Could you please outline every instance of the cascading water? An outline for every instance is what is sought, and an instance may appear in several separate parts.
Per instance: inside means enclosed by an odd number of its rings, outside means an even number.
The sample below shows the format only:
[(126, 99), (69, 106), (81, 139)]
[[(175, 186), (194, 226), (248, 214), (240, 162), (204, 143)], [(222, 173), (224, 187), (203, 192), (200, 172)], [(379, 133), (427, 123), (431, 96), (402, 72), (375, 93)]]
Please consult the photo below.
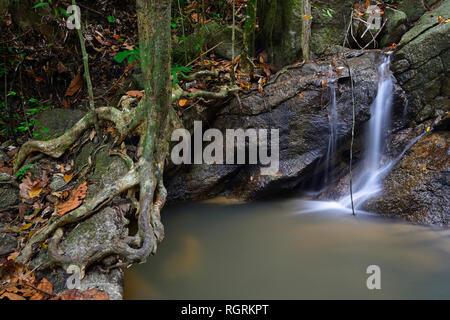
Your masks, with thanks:
[(334, 156), (337, 150), (337, 144), (338, 132), (337, 133), (338, 126), (338, 118), (336, 97), (336, 93), (337, 85), (333, 83), (329, 85), (330, 91), (330, 105), (328, 109), (329, 128), (330, 132), (327, 154), (325, 161), (326, 166), (325, 173), (324, 184), (328, 183), (330, 180), (330, 171), (334, 168), (335, 164)]
[[(391, 116), (393, 97), (393, 78), (390, 72), (390, 57), (386, 55), (378, 68), (379, 79), (377, 96), (371, 107), (371, 118), (368, 124), (368, 129), (366, 135), (366, 141), (363, 161), (359, 171), (360, 175), (354, 179), (353, 190), (353, 200), (356, 208), (360, 207), (365, 201), (374, 196), (382, 190), (381, 181), (382, 177), (389, 172), (394, 162), (383, 164), (382, 159), (386, 144), (386, 133), (388, 133)], [(303, 209), (301, 213), (320, 211), (328, 209), (339, 209), (350, 210), (351, 206), (351, 196), (349, 194), (337, 201), (302, 201)], [(330, 124), (330, 138), (326, 161), (331, 165), (329, 162), (336, 148), (337, 127), (336, 126), (337, 122), (332, 120), (333, 115), (329, 114)], [(331, 87), (332, 93), (332, 104), (336, 102), (335, 90)], [(332, 105), (329, 110), (336, 110), (335, 106)]]
[[(371, 107), (371, 117), (366, 139), (366, 149), (360, 176), (355, 180), (353, 198), (356, 208), (372, 196), (381, 191), (381, 178), (390, 166), (390, 164), (382, 165), (382, 157), (386, 143), (386, 134), (388, 131), (391, 118), (391, 113), (393, 97), (393, 83), (392, 76), (389, 69), (390, 65), (390, 57), (384, 57), (384, 61), (379, 67), (378, 71), (379, 77), (378, 92), (375, 100)], [(345, 208), (351, 206), (351, 201), (350, 194), (339, 201)]]

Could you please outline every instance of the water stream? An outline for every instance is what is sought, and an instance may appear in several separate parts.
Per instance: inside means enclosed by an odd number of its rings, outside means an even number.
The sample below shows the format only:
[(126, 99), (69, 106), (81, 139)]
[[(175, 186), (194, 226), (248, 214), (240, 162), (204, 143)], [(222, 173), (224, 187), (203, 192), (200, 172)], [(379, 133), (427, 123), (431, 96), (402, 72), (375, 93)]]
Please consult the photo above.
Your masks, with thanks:
[[(378, 216), (360, 214), (354, 217), (340, 209), (328, 209), (318, 212), (300, 214), (306, 202), (297, 200), (245, 204), (195, 203), (164, 208), (162, 217), (166, 228), (166, 238), (159, 247), (156, 255), (148, 258), (148, 263), (134, 266), (125, 272), (125, 298), (134, 299), (317, 299), (422, 298), (450, 298), (450, 230), (434, 229), (384, 219)], [(378, 265), (381, 269), (381, 290), (368, 290), (366, 286), (367, 277), (366, 270), (369, 265)]]

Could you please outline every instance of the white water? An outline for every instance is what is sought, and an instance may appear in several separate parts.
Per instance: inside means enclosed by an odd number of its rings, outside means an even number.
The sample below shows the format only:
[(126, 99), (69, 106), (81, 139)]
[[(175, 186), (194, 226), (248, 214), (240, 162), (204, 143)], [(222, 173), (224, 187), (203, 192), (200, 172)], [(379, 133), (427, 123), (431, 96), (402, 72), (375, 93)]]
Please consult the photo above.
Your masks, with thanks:
[[(356, 209), (360, 208), (363, 203), (378, 193), (382, 190), (381, 180), (390, 170), (397, 160), (386, 163), (382, 162), (383, 155), (386, 145), (386, 134), (390, 129), (393, 95), (393, 79), (389, 69), (390, 65), (390, 59), (387, 55), (378, 68), (379, 81), (377, 95), (371, 107), (371, 117), (368, 124), (368, 129), (366, 133), (366, 141), (363, 159), (359, 172), (359, 176), (354, 177), (353, 188), (353, 201)], [(328, 210), (334, 210), (339, 209), (344, 212), (351, 212), (351, 197), (349, 193), (338, 201), (305, 201), (302, 205), (301, 213), (307, 213)], [(330, 165), (329, 160), (333, 157), (329, 154), (332, 150), (335, 137), (336, 123), (330, 118), (330, 135), (329, 146), (326, 160)], [(332, 89), (332, 103), (336, 101), (335, 93)], [(330, 175), (327, 170), (326, 175)], [(329, 109), (332, 110), (333, 106)]]
[(335, 165), (335, 154), (337, 150), (338, 128), (338, 117), (336, 101), (336, 84), (332, 84), (330, 87), (330, 94), (331, 96), (330, 105), (328, 109), (328, 114), (330, 134), (329, 139), (327, 154), (325, 161), (326, 166), (325, 173), (324, 183), (328, 183), (331, 180), (330, 173), (333, 169)]
[[(361, 171), (362, 174), (355, 180), (354, 187), (353, 199), (356, 209), (367, 200), (381, 191), (381, 179), (388, 172), (391, 167), (390, 163), (382, 164), (382, 157), (386, 144), (386, 134), (390, 127), (393, 96), (393, 80), (389, 69), (390, 63), (390, 57), (385, 57), (384, 61), (379, 67), (378, 71), (379, 77), (378, 92), (375, 100), (371, 107), (371, 118), (369, 122), (369, 129), (367, 133), (366, 143), (366, 149)], [(351, 198), (348, 194), (338, 202), (344, 207), (351, 207)]]

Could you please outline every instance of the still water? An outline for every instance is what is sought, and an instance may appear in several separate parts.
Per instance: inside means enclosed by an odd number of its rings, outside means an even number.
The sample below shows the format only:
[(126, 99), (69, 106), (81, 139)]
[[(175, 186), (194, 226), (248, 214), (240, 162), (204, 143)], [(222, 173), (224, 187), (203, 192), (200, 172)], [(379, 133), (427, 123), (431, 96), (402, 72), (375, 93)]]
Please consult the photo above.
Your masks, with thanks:
[[(166, 238), (160, 246), (156, 255), (143, 264), (127, 269), (125, 277), (125, 299), (351, 299), (373, 299), (450, 298), (450, 229), (439, 229), (412, 225), (367, 214), (359, 214), (355, 217), (340, 208), (302, 213), (303, 200), (242, 204), (218, 201), (167, 207), (161, 212), (166, 229)], [(378, 265), (381, 269), (381, 290), (368, 290), (366, 284), (367, 277), (366, 270), (369, 265)]]

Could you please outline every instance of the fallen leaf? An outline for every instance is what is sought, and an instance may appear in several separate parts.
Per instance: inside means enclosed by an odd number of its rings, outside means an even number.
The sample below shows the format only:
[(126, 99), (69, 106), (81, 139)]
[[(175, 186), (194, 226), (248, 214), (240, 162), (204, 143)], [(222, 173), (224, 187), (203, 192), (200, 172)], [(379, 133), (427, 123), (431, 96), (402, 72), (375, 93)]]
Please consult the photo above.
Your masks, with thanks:
[(182, 99), (180, 99), (178, 104), (179, 104), (180, 107), (186, 107), (190, 102), (191, 104), (192, 100)]
[(127, 90), (126, 95), (140, 99), (143, 97), (143, 93), (141, 91), (135, 90), (130, 90), (132, 91), (128, 91)]
[(74, 173), (70, 173), (72, 174), (65, 174), (63, 177), (64, 180), (67, 184), (70, 180), (71, 182), (72, 176), (73, 178)]
[(20, 253), (18, 252), (14, 252), (12, 253), (8, 256), (7, 260), (14, 260), (18, 257)]
[(32, 198), (39, 196), (40, 193), (42, 192), (43, 188), (38, 185), (34, 186), (34, 187), (30, 189), (29, 193), (29, 197)]
[(4, 298), (8, 298), (10, 300), (26, 300), (25, 298), (17, 294), (9, 292), (7, 292), (3, 293), (0, 297), (0, 299)]
[(82, 86), (82, 83), (81, 72), (78, 72), (78, 73), (75, 77), (70, 83), (68, 88), (66, 91), (65, 96), (73, 96), (76, 92), (80, 90)]
[(33, 224), (32, 223), (28, 223), (26, 224), (19, 228), (23, 231), (29, 229)]
[(87, 183), (86, 181), (80, 185), (76, 190), (72, 190), (67, 201), (59, 205), (57, 210), (57, 214), (61, 216), (62, 216), (68, 212), (73, 210), (80, 206), (82, 204), (83, 200), (86, 196), (87, 190)]

